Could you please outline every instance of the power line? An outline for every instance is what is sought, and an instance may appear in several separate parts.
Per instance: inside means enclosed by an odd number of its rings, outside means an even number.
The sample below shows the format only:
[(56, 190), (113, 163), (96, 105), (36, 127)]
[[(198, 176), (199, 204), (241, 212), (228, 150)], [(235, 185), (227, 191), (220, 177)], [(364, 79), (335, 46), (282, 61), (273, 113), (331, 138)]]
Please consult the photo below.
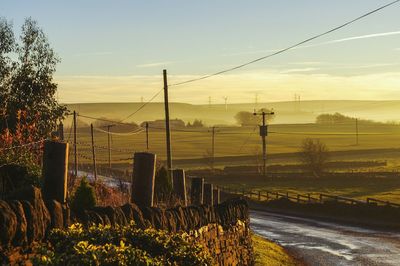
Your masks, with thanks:
[(78, 116), (90, 119), (106, 122), (114, 123), (122, 125), (126, 125), (133, 126), (133, 124), (131, 123), (125, 123), (121, 121), (118, 121), (102, 118), (90, 116), (79, 114), (76, 115)]
[(20, 145), (16, 146), (9, 147), (5, 148), (0, 148), (1, 151), (11, 150), (15, 149), (20, 148), (31, 146), (33, 146), (40, 143), (44, 142), (44, 140), (40, 140), (40, 141), (33, 142)]
[(314, 36), (302, 41), (283, 49), (277, 51), (271, 54), (255, 59), (237, 66), (226, 69), (215, 73), (202, 76), (198, 78), (191, 79), (173, 84), (168, 86), (176, 86), (194, 82), (229, 72), (242, 68), (249, 65), (266, 59), (283, 53), (297, 47), (309, 42), (326, 35), (339, 30), (364, 18), (380, 11), (399, 2), (400, 0), (396, 0), (384, 5), (377, 8), (358, 17), (338, 26), (327, 31)]
[(105, 133), (112, 135), (125, 136), (129, 136), (133, 135), (138, 134), (144, 131), (144, 129), (140, 127), (139, 129), (129, 132), (123, 133), (108, 131), (106, 131), (96, 127), (94, 127), (95, 130), (100, 132)]
[(257, 127), (256, 125), (253, 129), (252, 133), (251, 131), (250, 133), (239, 149), (238, 154), (241, 153), (241, 152), (244, 147), (248, 142), (252, 136), (254, 134)]
[(144, 103), (136, 110), (132, 113), (128, 115), (128, 116), (121, 120), (121, 122), (126, 120), (127, 119), (131, 117), (141, 110), (148, 104), (154, 100), (163, 90), (163, 87), (162, 89), (157, 92), (157, 93), (152, 96), (150, 100)]

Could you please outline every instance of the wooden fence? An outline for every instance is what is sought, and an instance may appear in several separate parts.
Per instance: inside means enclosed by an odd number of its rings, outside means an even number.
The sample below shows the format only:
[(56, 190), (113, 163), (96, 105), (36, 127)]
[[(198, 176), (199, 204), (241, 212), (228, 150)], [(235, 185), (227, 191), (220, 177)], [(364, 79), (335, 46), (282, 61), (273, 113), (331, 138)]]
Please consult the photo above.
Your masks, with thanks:
[(368, 198), (365, 200), (361, 200), (340, 196), (321, 193), (310, 195), (312, 194), (301, 194), (290, 192), (281, 192), (261, 190), (249, 190), (241, 189), (243, 190), (229, 188), (224, 186), (218, 186), (220, 190), (226, 193), (238, 195), (245, 197), (252, 200), (261, 201), (269, 201), (278, 199), (283, 198), (290, 200), (294, 202), (306, 204), (311, 203), (317, 203), (322, 204), (325, 202), (337, 202), (344, 203), (352, 205), (365, 205), (386, 206), (400, 208), (400, 204), (395, 203), (388, 201), (381, 200), (373, 198)]

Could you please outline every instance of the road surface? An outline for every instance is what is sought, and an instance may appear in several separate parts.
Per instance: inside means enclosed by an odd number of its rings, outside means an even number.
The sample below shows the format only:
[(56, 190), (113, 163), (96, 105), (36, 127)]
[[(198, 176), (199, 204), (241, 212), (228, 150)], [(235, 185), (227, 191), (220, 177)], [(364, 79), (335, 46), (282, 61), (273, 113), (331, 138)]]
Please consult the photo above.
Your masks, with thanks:
[(309, 219), (289, 216), (258, 211), (250, 211), (252, 230), (257, 234), (263, 236), (280, 244), (299, 258), (303, 260), (307, 265), (321, 265), (325, 266), (334, 265), (377, 265), (381, 266), (388, 265), (400, 265), (400, 233), (373, 230), (349, 226), (339, 225), (334, 223), (317, 221)]

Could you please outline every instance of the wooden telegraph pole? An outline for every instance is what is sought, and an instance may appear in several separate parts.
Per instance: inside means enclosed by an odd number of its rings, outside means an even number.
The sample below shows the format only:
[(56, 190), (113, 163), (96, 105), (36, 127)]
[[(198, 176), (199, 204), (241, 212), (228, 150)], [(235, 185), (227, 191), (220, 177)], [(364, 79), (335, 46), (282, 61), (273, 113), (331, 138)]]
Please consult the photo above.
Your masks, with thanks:
[(267, 112), (263, 111), (259, 113), (258, 114), (255, 110), (253, 114), (254, 115), (261, 115), (262, 117), (262, 124), (260, 127), (260, 135), (262, 139), (263, 157), (263, 175), (265, 178), (266, 174), (266, 158), (267, 160), (266, 153), (266, 137), (268, 133), (267, 128), (265, 116), (268, 115), (274, 115), (274, 112)]
[(77, 115), (75, 111), (73, 113), (73, 119), (74, 141), (74, 172), (76, 178), (78, 174), (78, 168), (77, 151)]
[(149, 149), (149, 125), (147, 121), (145, 125), (146, 133), (146, 146), (148, 152)]
[(215, 126), (213, 126), (212, 129), (212, 151), (211, 149), (212, 161), (211, 160), (212, 165), (211, 166), (213, 171), (214, 171), (215, 163), (215, 135), (216, 131), (215, 130)]
[(95, 148), (94, 143), (94, 139), (93, 124), (90, 125), (91, 129), (91, 135), (92, 151), (93, 167), (93, 171), (95, 182), (97, 182), (97, 174), (96, 163)]
[(111, 170), (111, 142), (110, 128), (114, 127), (115, 125), (113, 124), (108, 125), (104, 126), (107, 127), (108, 141), (108, 159), (109, 169)]
[(172, 184), (172, 181), (173, 183), (171, 176), (172, 178), (172, 166), (171, 145), (170, 127), (169, 114), (169, 110), (168, 91), (167, 72), (164, 68), (163, 72), (164, 90), (164, 97), (165, 113), (166, 133), (167, 156), (167, 160), (168, 174)]

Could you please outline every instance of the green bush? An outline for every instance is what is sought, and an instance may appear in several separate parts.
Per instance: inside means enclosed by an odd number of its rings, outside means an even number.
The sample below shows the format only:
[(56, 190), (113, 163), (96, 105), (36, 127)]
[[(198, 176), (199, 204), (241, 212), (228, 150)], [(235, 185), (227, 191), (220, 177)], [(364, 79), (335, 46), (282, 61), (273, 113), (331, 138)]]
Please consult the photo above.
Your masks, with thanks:
[(134, 222), (129, 225), (122, 227), (115, 227), (99, 225), (90, 227), (86, 229), (80, 224), (75, 224), (66, 229), (55, 229), (51, 231), (48, 238), (49, 242), (41, 247), (33, 261), (35, 265), (189, 265), (211, 265), (212, 261), (210, 257), (201, 246), (187, 242), (182, 235), (175, 234), (171, 234), (161, 230), (149, 229), (142, 230), (135, 227)]
[(79, 187), (76, 190), (72, 198), (71, 203), (71, 209), (76, 212), (81, 212), (84, 210), (92, 208), (96, 205), (96, 196), (94, 188), (88, 183), (85, 177), (81, 180)]

